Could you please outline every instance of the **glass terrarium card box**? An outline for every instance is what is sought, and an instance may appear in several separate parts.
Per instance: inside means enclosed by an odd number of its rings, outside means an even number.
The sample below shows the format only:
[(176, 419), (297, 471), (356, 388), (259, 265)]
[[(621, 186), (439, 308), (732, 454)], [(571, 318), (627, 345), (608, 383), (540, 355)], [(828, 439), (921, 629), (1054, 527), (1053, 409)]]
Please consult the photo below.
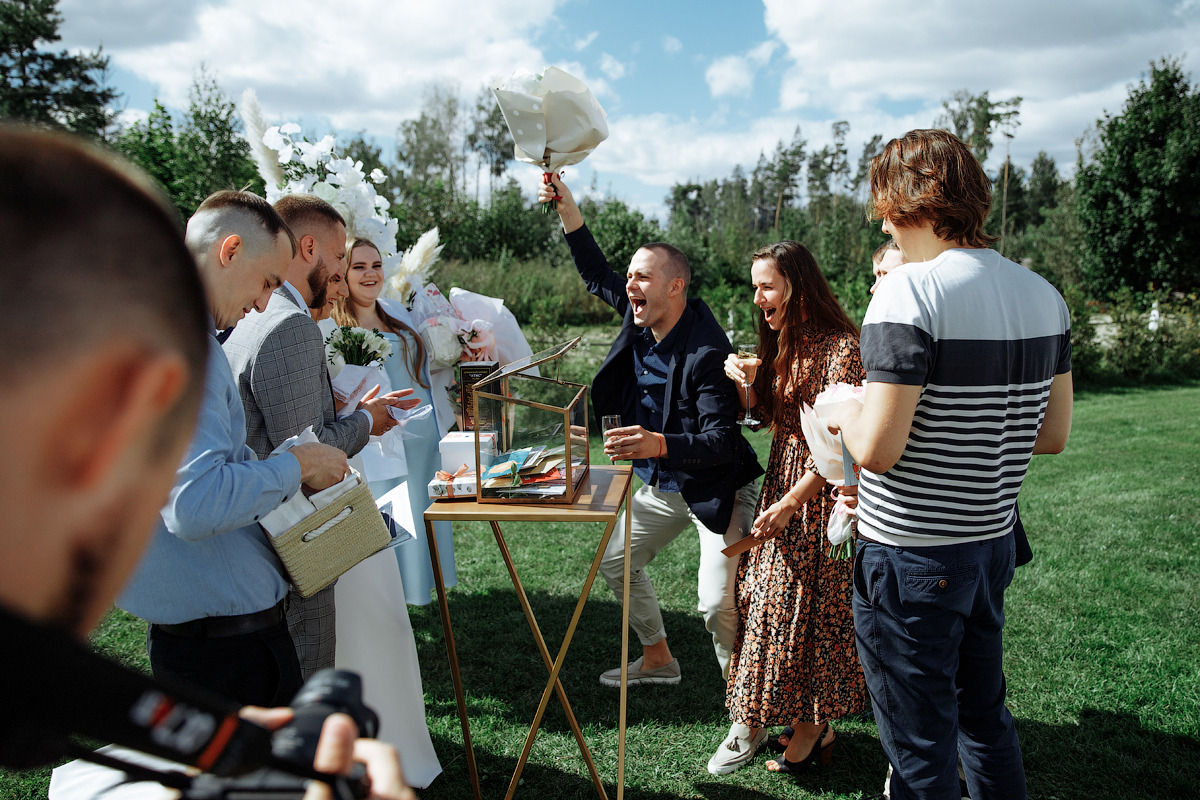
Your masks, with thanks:
[[(569, 504), (575, 502), (589, 468), (587, 386), (559, 379), (563, 355), (581, 341), (576, 339), (507, 364), (473, 385), (476, 474), (480, 476), (477, 486), (477, 500), (482, 503), (532, 503)], [(494, 434), (495, 456), (485, 437)], [(481, 454), (480, 437), (485, 439)]]

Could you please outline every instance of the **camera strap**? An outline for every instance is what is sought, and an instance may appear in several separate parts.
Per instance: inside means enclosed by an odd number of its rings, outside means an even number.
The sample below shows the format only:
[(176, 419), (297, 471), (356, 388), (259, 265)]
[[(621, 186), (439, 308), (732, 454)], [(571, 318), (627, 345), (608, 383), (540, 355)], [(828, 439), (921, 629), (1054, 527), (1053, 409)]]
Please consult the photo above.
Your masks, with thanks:
[(227, 700), (189, 687), (185, 693), (158, 683), (151, 678), (99, 656), (69, 634), (29, 621), (0, 607), (0, 710), (0, 766), (25, 768), (42, 764), (66, 753), (68, 737), (73, 734), (111, 742), (220, 775), (236, 775), (271, 763), (270, 732), (237, 716), (238, 707)]

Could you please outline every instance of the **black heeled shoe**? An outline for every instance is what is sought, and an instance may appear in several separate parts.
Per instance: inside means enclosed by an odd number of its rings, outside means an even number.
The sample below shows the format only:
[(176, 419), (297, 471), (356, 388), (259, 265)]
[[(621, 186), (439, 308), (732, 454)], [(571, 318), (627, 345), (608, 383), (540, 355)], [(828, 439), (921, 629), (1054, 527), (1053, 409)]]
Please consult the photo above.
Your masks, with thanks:
[[(821, 743), (829, 732), (829, 727), (826, 723), (809, 752), (802, 760), (792, 761), (783, 756), (780, 759), (766, 762), (768, 771), (793, 775), (798, 775), (806, 772), (812, 767), (813, 763), (819, 760), (823, 767), (831, 761), (836, 738), (825, 744)], [(775, 769), (771, 768), (770, 764), (775, 764)]]
[(795, 735), (794, 729), (790, 726), (786, 726), (778, 736), (772, 737), (768, 740), (768, 746), (772, 752), (779, 753), (783, 753), (786, 749), (788, 742), (783, 742), (782, 739), (786, 738), (790, 741), (791, 737)]

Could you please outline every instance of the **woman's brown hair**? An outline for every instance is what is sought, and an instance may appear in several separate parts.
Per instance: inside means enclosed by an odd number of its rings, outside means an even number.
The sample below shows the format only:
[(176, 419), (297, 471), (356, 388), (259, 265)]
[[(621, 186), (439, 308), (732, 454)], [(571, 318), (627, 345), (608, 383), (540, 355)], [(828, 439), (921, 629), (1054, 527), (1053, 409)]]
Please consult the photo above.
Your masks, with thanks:
[(761, 360), (753, 385), (756, 391), (762, 418), (768, 421), (772, 429), (778, 429), (784, 405), (774, 391), (776, 375), (781, 377), (779, 389), (781, 395), (793, 373), (793, 367), (803, 356), (806, 342), (801, 329), (802, 324), (824, 330), (845, 332), (857, 338), (858, 330), (842, 308), (811, 253), (802, 244), (792, 241), (782, 241), (761, 248), (753, 254), (752, 261), (768, 261), (773, 263), (784, 282), (783, 325), (779, 331), (774, 331), (760, 320), (758, 356)]
[[(408, 325), (386, 313), (381, 304), (376, 300), (376, 313), (393, 334), (397, 335), (404, 352), (405, 364), (410, 376), (423, 388), (430, 388), (422, 376), (422, 367), (425, 361), (425, 345), (420, 335)], [(340, 326), (359, 326), (353, 300), (348, 296), (337, 300), (331, 315), (336, 324)], [(360, 246), (369, 247), (380, 255), (380, 250), (371, 240), (353, 236), (346, 246), (346, 265), (349, 272), (353, 250)], [(404, 331), (411, 334), (416, 343), (415, 352), (411, 352)]]

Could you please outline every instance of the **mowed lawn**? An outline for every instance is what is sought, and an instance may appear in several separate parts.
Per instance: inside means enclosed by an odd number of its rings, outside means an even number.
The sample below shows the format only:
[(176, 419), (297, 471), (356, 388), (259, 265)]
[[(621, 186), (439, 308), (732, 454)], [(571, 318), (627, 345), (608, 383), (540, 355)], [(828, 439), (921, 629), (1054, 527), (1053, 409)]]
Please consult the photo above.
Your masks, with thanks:
[[(1179, 798), (1200, 796), (1200, 595), (1200, 421), (1200, 384), (1079, 395), (1070, 445), (1063, 455), (1036, 457), (1021, 495), (1022, 513), (1035, 554), (1033, 563), (1018, 570), (1007, 596), (1006, 666), (1010, 704), (1021, 736), (1031, 796), (1061, 800), (1120, 797)], [(704, 764), (727, 730), (723, 683), (695, 605), (696, 534), (689, 529), (651, 567), (673, 649), (682, 665), (685, 680), (678, 686), (631, 689), (625, 791), (630, 798), (853, 798), (880, 791), (886, 764), (870, 719), (842, 721), (833, 763), (795, 780), (766, 773), (763, 756), (732, 776), (710, 777)], [(455, 528), (459, 583), (449, 598), (485, 797), (503, 797), (547, 677), (489, 528), (480, 524)], [(618, 664), (620, 607), (598, 578), (561, 675), (611, 795), (615, 797), (617, 692), (598, 685), (597, 674)], [(556, 652), (601, 532), (599, 525), (511, 525), (504, 531), (543, 632)], [(439, 616), (434, 605), (410, 608), (423, 668), (429, 724), (446, 773), (420, 796), (424, 798), (469, 798), (470, 789)], [(596, 795), (558, 702), (553, 697), (517, 795), (538, 798), (588, 798)], [(144, 667), (144, 626), (119, 612), (109, 616), (96, 640), (101, 648)], [(0, 798), (45, 797), (48, 770), (19, 776), (0, 773)], [(750, 434), (765, 465), (770, 437)]]

